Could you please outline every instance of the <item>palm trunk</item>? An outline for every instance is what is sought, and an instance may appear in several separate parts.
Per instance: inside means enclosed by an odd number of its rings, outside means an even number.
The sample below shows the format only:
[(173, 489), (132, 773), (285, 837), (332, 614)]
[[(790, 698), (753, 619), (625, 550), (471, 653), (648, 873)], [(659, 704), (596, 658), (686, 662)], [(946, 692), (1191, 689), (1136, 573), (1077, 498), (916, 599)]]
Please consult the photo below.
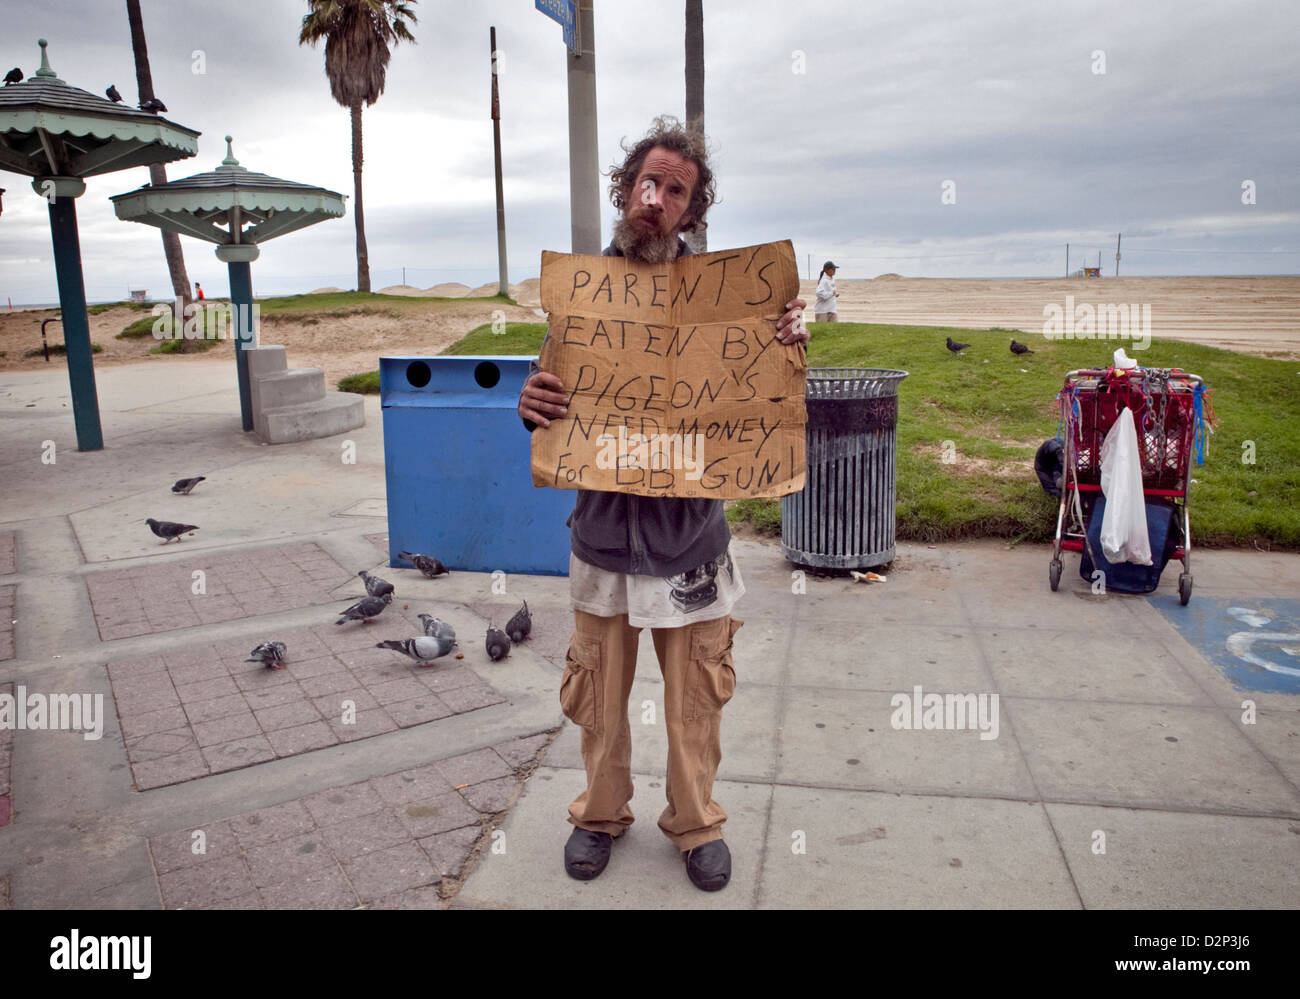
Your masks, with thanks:
[(363, 149), (362, 142), (362, 104), (358, 101), (351, 106), (352, 142), (352, 151), (354, 178), (354, 217), (356, 229), (357, 269), (357, 291), (362, 292), (371, 292), (367, 248), (365, 239), (362, 182)]
[[(136, 72), (140, 104), (154, 97), (150, 68), (139, 0), (126, 0)], [(162, 236), (164, 251), (175, 298), (180, 299), (182, 310), (192, 302), (191, 289), (178, 234), (162, 230)], [(150, 181), (155, 187), (167, 182), (165, 167), (161, 164), (151, 164), (149, 168)], [(183, 312), (174, 318), (179, 324), (184, 322)]]
[[(697, 131), (702, 135), (704, 131), (704, 71), (702, 0), (685, 0), (685, 69), (686, 123), (689, 129)], [(707, 239), (704, 231), (685, 235), (685, 240), (694, 252), (701, 253), (707, 251)]]

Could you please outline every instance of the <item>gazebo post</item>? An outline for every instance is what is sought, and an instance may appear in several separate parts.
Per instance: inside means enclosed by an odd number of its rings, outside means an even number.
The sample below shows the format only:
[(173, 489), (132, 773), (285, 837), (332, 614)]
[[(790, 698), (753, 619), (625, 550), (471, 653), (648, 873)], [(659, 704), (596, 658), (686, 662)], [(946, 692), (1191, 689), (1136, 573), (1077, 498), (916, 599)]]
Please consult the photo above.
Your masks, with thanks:
[(247, 349), (254, 345), (255, 325), (253, 319), (253, 301), (250, 263), (259, 256), (260, 250), (256, 244), (221, 244), (214, 249), (218, 259), (227, 263), (233, 316), (237, 370), (243, 431), (252, 431), (254, 427)]
[(37, 178), (32, 184), (37, 193), (47, 197), (59, 295), (77, 441), (79, 451), (94, 451), (103, 449), (103, 438), (99, 412), (79, 244), (75, 199), (85, 191), (85, 183), (76, 177)]

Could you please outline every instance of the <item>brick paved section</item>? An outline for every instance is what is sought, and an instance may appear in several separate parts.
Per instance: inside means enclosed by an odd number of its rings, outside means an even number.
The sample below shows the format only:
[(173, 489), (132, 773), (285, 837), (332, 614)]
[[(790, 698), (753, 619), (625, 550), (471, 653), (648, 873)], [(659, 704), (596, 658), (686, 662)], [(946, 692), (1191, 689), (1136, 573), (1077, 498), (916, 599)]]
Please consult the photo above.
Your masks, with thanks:
[(391, 608), (374, 624), (329, 625), (265, 636), (287, 643), (287, 666), (281, 670), (270, 670), (257, 663), (244, 662), (258, 639), (196, 645), (148, 658), (114, 662), (107, 665), (127, 753), (137, 789), (145, 790), (404, 728), (503, 702), (504, 698), (462, 661), (448, 656), (432, 667), (419, 666), (400, 654), (374, 646), (382, 639), (419, 635), (419, 623)]
[[(503, 810), (523, 777), (519, 771), (536, 757), (548, 737), (543, 734), (305, 797), (246, 814), (153, 837), (149, 843), (165, 908), (441, 908), (440, 883), (460, 874), (492, 815)], [(508, 795), (496, 790), (508, 785)]]
[(0, 531), (0, 575), (7, 575), (16, 572), (17, 531)]
[(17, 585), (0, 586), (0, 661), (13, 658), (15, 651), (15, 614)]
[[(0, 727), (0, 827), (6, 826), (10, 823), (12, 815), (11, 774), (13, 735), (13, 729)], [(0, 684), (0, 695), (14, 696), (14, 684)], [(0, 904), (0, 908), (6, 907)]]
[[(338, 602), (329, 591), (355, 577), (314, 543), (301, 543), (236, 555), (197, 555), (192, 559), (166, 565), (100, 572), (87, 577), (86, 584), (100, 637), (104, 641), (244, 618), (317, 604)], [(195, 569), (204, 571), (204, 594), (193, 593)]]

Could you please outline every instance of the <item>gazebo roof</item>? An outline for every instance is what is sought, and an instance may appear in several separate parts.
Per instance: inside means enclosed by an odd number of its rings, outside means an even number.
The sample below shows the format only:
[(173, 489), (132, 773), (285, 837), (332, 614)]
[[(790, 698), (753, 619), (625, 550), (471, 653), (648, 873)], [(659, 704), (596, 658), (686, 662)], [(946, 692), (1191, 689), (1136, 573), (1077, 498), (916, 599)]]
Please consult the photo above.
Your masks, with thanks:
[(35, 75), (20, 83), (0, 87), (0, 168), (33, 177), (61, 176), (82, 178), (134, 167), (183, 159), (196, 154), (199, 132), (147, 112), (119, 104), (77, 88), (58, 78), (48, 64), (45, 39), (41, 39), (42, 65)]
[[(215, 243), (259, 243), (326, 219), (344, 216), (344, 196), (332, 191), (247, 170), (233, 157), (231, 136), (227, 136), (227, 157), (214, 171), (169, 181), (161, 185), (147, 184), (137, 190), (110, 197), (119, 219), (141, 222)], [(246, 230), (241, 227), (248, 222), (253, 224)], [(219, 225), (231, 227), (224, 232)]]

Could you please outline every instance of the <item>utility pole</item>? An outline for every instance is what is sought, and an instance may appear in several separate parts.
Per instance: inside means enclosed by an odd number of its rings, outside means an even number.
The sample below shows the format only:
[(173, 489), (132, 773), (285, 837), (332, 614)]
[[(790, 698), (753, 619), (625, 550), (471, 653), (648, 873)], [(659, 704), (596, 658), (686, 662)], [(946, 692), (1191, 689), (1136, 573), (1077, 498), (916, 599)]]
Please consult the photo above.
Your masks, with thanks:
[(1067, 278), (1070, 276), (1069, 267), (1069, 244), (1067, 241), (1066, 248), (1066, 252), (1065, 275)]
[(491, 26), (490, 32), (491, 70), (491, 116), (493, 124), (497, 228), (499, 264), (499, 295), (508, 296), (509, 292), (506, 249), (501, 148), (497, 49), (495, 35), (495, 27)]
[(1115, 276), (1118, 277), (1119, 273), (1119, 263), (1121, 258), (1120, 249), (1120, 242), (1122, 238), (1122, 233), (1117, 235), (1117, 244), (1115, 258)]
[(566, 53), (569, 114), (569, 146), (572, 248), (573, 253), (600, 254), (601, 244), (598, 146), (595, 64), (593, 0), (576, 0), (576, 20), (577, 52)]

